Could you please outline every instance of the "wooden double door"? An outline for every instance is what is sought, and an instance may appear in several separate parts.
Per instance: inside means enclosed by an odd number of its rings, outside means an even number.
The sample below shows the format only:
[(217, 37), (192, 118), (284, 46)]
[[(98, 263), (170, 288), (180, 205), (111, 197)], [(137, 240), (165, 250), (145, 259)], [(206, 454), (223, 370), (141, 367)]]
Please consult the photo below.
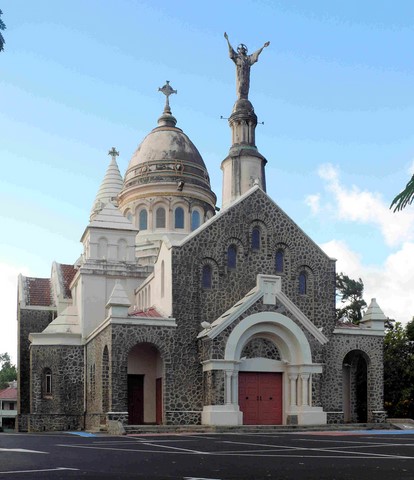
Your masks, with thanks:
[(243, 424), (248, 425), (275, 425), (282, 424), (283, 417), (282, 414), (282, 373), (254, 372), (239, 372), (239, 405), (240, 409), (243, 413)]
[[(131, 425), (140, 425), (144, 424), (144, 375), (128, 374), (128, 423)], [(162, 378), (157, 378), (155, 386), (155, 396), (156, 424), (162, 424)]]

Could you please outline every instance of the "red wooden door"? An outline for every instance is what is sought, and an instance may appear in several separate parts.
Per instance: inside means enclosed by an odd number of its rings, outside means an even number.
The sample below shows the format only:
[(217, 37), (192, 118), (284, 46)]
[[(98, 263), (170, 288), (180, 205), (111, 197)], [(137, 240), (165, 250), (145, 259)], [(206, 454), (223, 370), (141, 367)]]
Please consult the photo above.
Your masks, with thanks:
[(162, 378), (157, 378), (156, 381), (156, 424), (160, 425), (161, 423), (162, 425)]
[(247, 425), (265, 425), (282, 424), (282, 373), (239, 372), (239, 404), (240, 408), (243, 413), (243, 423)]
[(128, 375), (128, 423), (131, 425), (139, 425), (144, 423), (144, 375)]

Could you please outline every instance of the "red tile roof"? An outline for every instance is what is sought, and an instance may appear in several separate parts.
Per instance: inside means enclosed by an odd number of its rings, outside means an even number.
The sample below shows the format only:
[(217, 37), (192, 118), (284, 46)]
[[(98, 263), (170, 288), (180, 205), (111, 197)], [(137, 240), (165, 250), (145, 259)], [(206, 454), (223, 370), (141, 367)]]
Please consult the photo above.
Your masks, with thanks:
[(5, 400), (16, 400), (17, 402), (17, 388), (13, 388), (9, 387), (3, 390), (0, 390), (0, 399)]
[(152, 318), (163, 318), (163, 317), (155, 308), (151, 307), (151, 308), (144, 310), (136, 310), (130, 313), (129, 316), (139, 317)]
[(34, 306), (49, 306), (52, 304), (51, 285), (50, 279), (40, 278), (26, 277), (26, 304)]
[(64, 298), (71, 298), (71, 294), (70, 285), (75, 275), (76, 271), (76, 270), (73, 265), (61, 264), (60, 263), (60, 268), (62, 276), (64, 292)]

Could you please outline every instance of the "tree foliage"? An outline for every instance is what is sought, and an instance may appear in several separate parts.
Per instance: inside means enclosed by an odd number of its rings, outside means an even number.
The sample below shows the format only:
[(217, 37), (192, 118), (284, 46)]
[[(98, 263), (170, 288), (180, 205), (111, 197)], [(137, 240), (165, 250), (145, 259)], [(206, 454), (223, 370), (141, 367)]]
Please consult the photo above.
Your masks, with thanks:
[(17, 379), (17, 371), (15, 365), (12, 364), (10, 356), (8, 353), (0, 354), (0, 389), (8, 388), (8, 382), (10, 382)]
[(389, 209), (393, 209), (394, 212), (404, 209), (407, 205), (411, 204), (414, 200), (414, 174), (411, 179), (407, 184), (404, 190), (397, 195), (392, 202)]
[(4, 23), (1, 18), (1, 16), (3, 13), (1, 9), (0, 10), (0, 52), (4, 50), (4, 46), (5, 42), (4, 38), (1, 32), (2, 30), (3, 32), (6, 28), (6, 26)]
[(337, 320), (351, 323), (358, 324), (362, 318), (363, 314), (363, 310), (367, 305), (363, 298), (364, 285), (362, 279), (354, 280), (341, 272), (340, 274), (336, 274), (336, 293), (340, 300), (342, 307), (336, 309)]
[(388, 326), (384, 341), (384, 403), (389, 417), (394, 418), (399, 418), (414, 417), (414, 319), (405, 326), (398, 322), (394, 325)]

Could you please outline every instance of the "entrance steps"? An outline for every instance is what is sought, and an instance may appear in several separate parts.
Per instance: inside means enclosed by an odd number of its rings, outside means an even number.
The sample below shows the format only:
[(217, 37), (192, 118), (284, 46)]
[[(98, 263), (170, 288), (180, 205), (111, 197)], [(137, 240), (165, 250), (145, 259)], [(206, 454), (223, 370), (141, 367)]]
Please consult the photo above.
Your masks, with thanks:
[(322, 431), (340, 431), (384, 429), (385, 430), (393, 428), (390, 423), (364, 423), (362, 424), (330, 424), (306, 426), (294, 425), (256, 425), (224, 426), (196, 425), (128, 425), (124, 427), (126, 435), (139, 434), (182, 434), (186, 433), (190, 434), (211, 433), (265, 433), (288, 432), (299, 431), (303, 432)]

